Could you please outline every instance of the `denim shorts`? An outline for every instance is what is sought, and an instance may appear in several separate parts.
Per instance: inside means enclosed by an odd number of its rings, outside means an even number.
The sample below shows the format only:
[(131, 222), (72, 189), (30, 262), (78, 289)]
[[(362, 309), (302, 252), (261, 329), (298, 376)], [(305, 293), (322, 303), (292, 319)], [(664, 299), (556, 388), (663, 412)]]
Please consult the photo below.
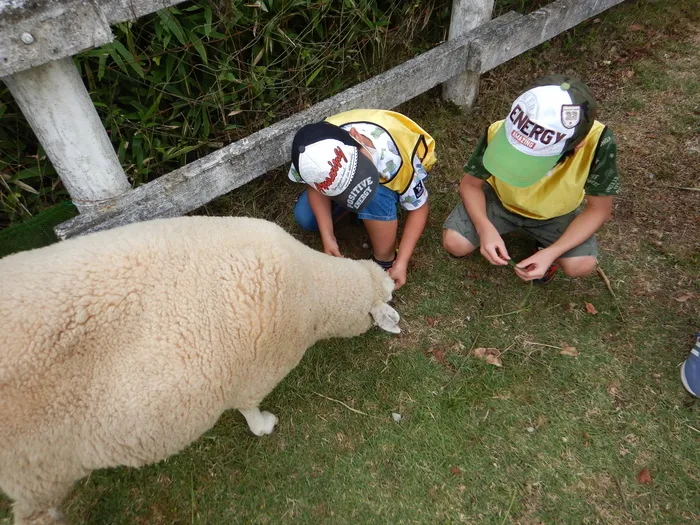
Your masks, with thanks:
[[(399, 202), (399, 194), (394, 191), (389, 189), (382, 185), (379, 185), (377, 192), (370, 202), (362, 211), (357, 214), (358, 219), (365, 219), (383, 221), (388, 221), (397, 220), (398, 217), (397, 206)], [(310, 231), (318, 231), (318, 225), (308, 200), (308, 188), (300, 196), (294, 208), (295, 221), (304, 229)], [(334, 220), (338, 218), (349, 210), (337, 204), (333, 203), (332, 215)]]

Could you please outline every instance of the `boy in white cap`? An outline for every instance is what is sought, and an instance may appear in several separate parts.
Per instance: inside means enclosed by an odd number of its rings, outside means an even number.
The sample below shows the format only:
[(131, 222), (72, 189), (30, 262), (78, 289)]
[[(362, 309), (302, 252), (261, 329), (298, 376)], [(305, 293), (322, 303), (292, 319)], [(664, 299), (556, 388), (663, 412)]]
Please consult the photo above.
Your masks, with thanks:
[(619, 193), (620, 185), (616, 162), (617, 151), (612, 132), (596, 119), (597, 104), (589, 88), (577, 79), (562, 75), (552, 75), (538, 79), (534, 85), (515, 100), (506, 119), (492, 124), (467, 163), (459, 189), (461, 200), (443, 225), (443, 246), (451, 255), (462, 257), (479, 247), (483, 256), (493, 265), (507, 265), (510, 258), (501, 235), (516, 230), (523, 230), (537, 241), (539, 248), (534, 254), (515, 265), (515, 271), (521, 279), (546, 284), (552, 280), (559, 265), (568, 276), (578, 277), (590, 274), (596, 268), (598, 248), (594, 233), (611, 217), (613, 196)]
[[(348, 211), (355, 213), (363, 222), (368, 232), (372, 246), (372, 259), (386, 269), (394, 280), (397, 289), (405, 284), (408, 263), (426, 224), (428, 213), (428, 194), (424, 181), (435, 162), (434, 139), (413, 121), (401, 114), (387, 110), (359, 109), (328, 117), (325, 121), (304, 126), (295, 135), (292, 146), (292, 165), (288, 176), (292, 181), (308, 184), (294, 208), (295, 218), (303, 229), (320, 232), (325, 254), (342, 257), (334, 232), (334, 220)], [(409, 213), (397, 251), (396, 247), (398, 226), (397, 203)]]

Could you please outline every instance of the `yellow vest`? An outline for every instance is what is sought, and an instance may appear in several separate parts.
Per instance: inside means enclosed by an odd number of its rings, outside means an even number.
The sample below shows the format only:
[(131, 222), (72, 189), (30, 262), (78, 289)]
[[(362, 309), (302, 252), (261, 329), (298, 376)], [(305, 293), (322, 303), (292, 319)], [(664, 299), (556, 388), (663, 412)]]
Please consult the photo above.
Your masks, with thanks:
[(434, 139), (416, 123), (402, 114), (387, 110), (371, 109), (352, 110), (328, 117), (326, 121), (338, 126), (344, 126), (348, 124), (364, 122), (374, 124), (387, 132), (397, 147), (401, 160), (401, 164), (395, 176), (382, 184), (392, 190), (402, 194), (409, 188), (414, 176), (414, 160), (418, 160), (428, 172), (436, 162)]
[[(591, 130), (582, 142), (582, 146), (564, 161), (553, 168), (548, 175), (533, 185), (523, 188), (514, 187), (492, 176), (487, 181), (493, 188), (505, 208), (516, 214), (530, 218), (543, 220), (567, 214), (576, 209), (582, 201), (585, 195), (584, 187), (588, 177), (598, 143), (606, 126), (596, 120)], [(502, 120), (491, 124), (488, 130), (488, 141), (490, 141), (503, 123)]]

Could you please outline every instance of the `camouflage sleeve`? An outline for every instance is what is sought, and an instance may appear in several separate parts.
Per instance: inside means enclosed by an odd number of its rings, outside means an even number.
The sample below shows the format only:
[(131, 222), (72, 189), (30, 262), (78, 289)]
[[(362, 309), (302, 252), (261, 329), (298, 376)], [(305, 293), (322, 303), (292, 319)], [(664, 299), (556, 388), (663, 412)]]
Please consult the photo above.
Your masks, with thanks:
[(290, 166), (290, 169), (288, 173), (288, 178), (293, 182), (301, 183), (305, 183), (305, 182), (301, 177), (297, 170), (295, 168), (293, 162)]
[(593, 196), (609, 196), (619, 194), (620, 188), (620, 180), (616, 162), (617, 158), (617, 148), (612, 131), (606, 128), (600, 138), (599, 142), (585, 187), (585, 194)]
[(487, 136), (485, 133), (481, 140), (473, 152), (464, 168), (465, 172), (479, 179), (486, 180), (490, 178), (491, 174), (486, 169), (483, 164), (483, 156), (487, 146)]

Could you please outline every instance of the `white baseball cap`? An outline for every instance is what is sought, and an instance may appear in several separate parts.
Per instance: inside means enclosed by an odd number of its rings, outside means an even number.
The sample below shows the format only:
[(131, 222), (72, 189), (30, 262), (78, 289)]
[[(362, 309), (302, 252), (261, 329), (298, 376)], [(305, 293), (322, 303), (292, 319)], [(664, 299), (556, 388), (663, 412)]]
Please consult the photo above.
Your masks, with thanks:
[(513, 186), (526, 187), (538, 182), (551, 170), (565, 153), (573, 150), (586, 136), (592, 127), (597, 111), (596, 101), (588, 87), (576, 78), (560, 75), (551, 75), (537, 80), (534, 85), (515, 100), (506, 119), (486, 148), (483, 159), (484, 167), (495, 177)]
[(379, 181), (379, 173), (373, 162), (360, 152), (360, 145), (346, 130), (324, 121), (303, 126), (295, 135), (292, 145), (292, 161), (295, 168), (304, 181), (321, 193), (328, 196), (339, 204), (355, 212), (359, 212), (367, 206), (376, 192)]

